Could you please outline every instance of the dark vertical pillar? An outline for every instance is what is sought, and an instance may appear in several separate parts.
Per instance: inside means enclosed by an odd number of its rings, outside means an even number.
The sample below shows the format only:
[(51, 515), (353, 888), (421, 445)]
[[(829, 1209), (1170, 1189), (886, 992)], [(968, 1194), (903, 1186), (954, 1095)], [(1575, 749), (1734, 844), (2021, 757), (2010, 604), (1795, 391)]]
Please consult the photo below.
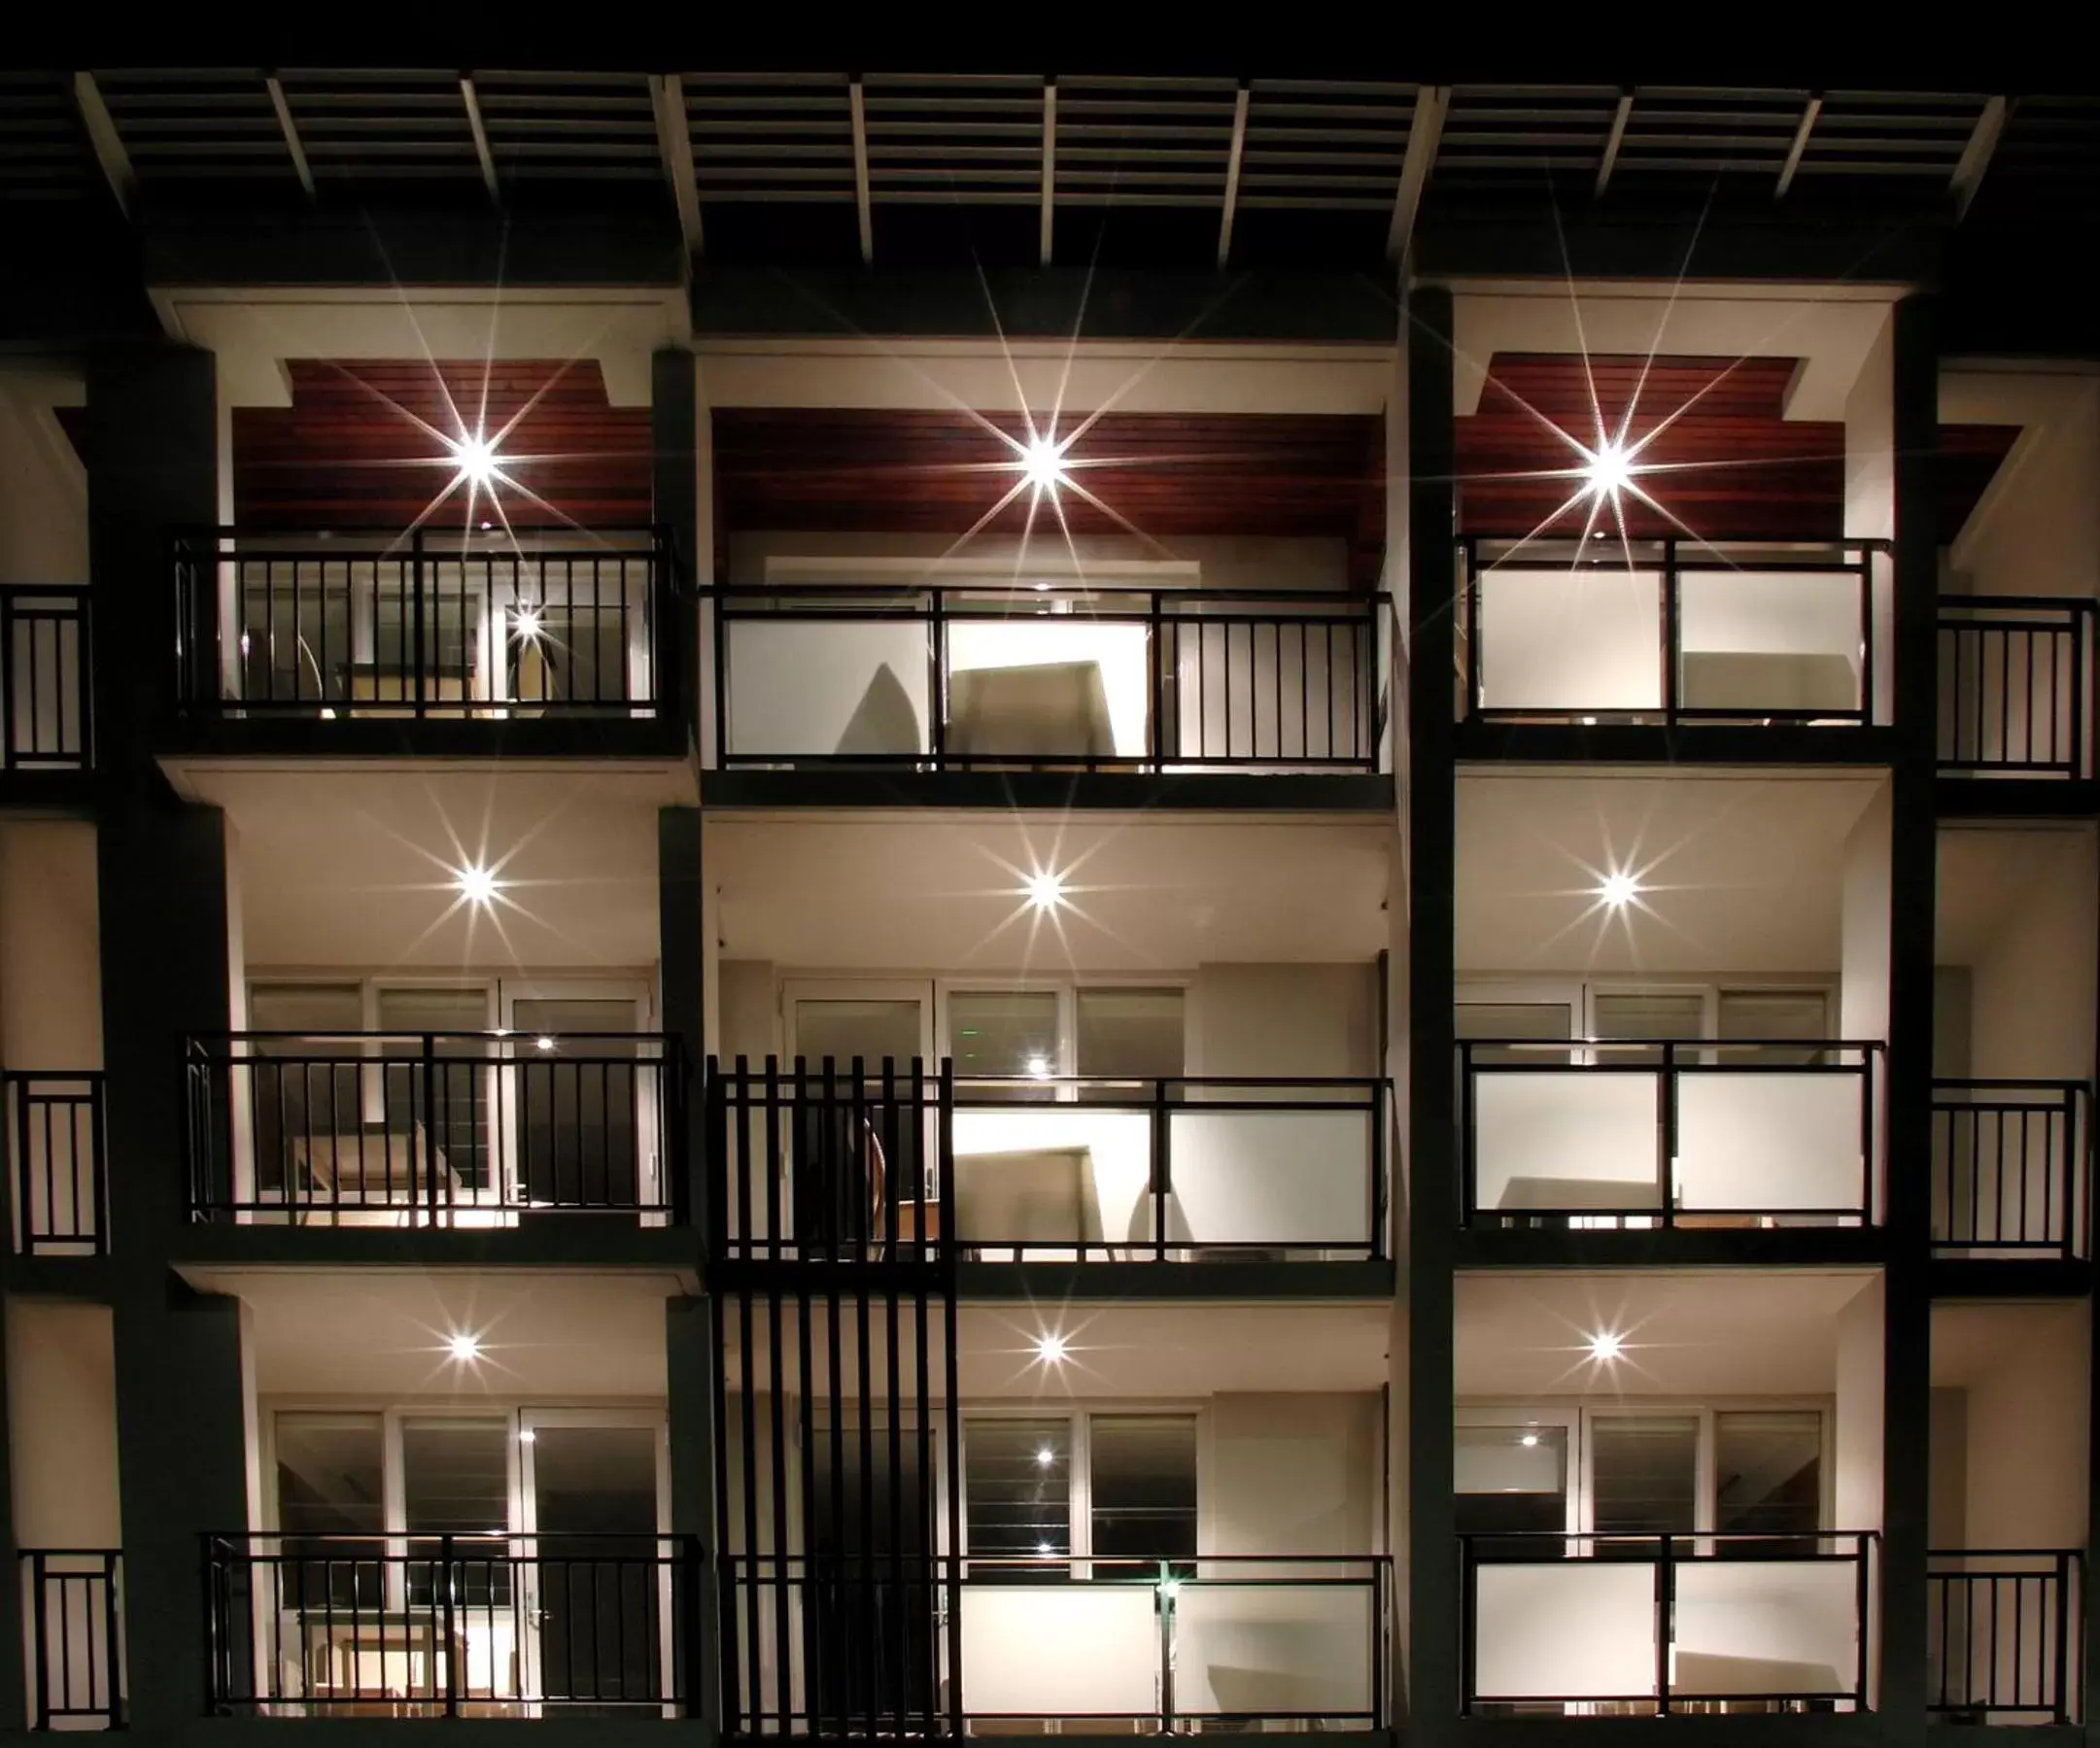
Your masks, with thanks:
[(1895, 630), (1895, 762), (1891, 776), (1887, 1221), (1890, 1257), (1886, 1280), (1879, 1707), (1886, 1740), (1920, 1741), (1925, 1725), (1930, 1415), (1930, 1178), (1933, 983), (1937, 835), (1934, 793), (1937, 569), (1938, 348), (1935, 305), (1914, 295), (1893, 311), (1892, 411)]
[(1412, 1738), (1427, 1745), (1451, 1739), (1460, 1704), (1460, 1593), (1453, 1496), (1454, 1341), (1454, 1246), (1457, 1224), (1453, 1049), (1455, 833), (1454, 697), (1454, 405), (1451, 293), (1429, 287), (1409, 293), (1406, 316), (1408, 428), (1406, 664), (1409, 756), (1404, 773), (1407, 874), (1408, 1019), (1407, 1203), (1405, 1219), (1408, 1364), (1408, 1643), (1404, 1682)]
[(24, 1604), (30, 1600), (17, 1575), (20, 1562), (13, 1514), (12, 1461), (7, 1416), (10, 1411), (5, 1318), (9, 1310), (8, 1301), (0, 1298), (0, 1502), (9, 1508), (0, 1510), (0, 1735), (28, 1728), (28, 1699), (23, 1657), (14, 1651), (27, 1644), (28, 1620)]
[(204, 1604), (203, 1541), (210, 1532), (239, 1532), (248, 1526), (246, 1394), (240, 1301), (231, 1297), (197, 1295), (170, 1279), (123, 1291), (115, 1308), (115, 1347), (130, 1722), (139, 1730), (177, 1729), (203, 1715), (208, 1624)]
[(246, 1422), (238, 1300), (192, 1295), (165, 1271), (183, 1211), (184, 1036), (224, 1030), (229, 1022), (226, 850), (223, 816), (177, 801), (153, 760), (154, 729), (171, 701), (177, 632), (170, 537), (175, 530), (217, 522), (217, 381), (211, 355), (184, 348), (133, 347), (97, 354), (88, 366), (87, 446), (90, 578), (96, 600), (97, 871), (112, 1246), (122, 1271), (114, 1308), (120, 1509), (131, 1718), (141, 1727), (182, 1725), (202, 1711), (205, 1645), (200, 1532), (242, 1529), (247, 1522)]
[(714, 1370), (717, 1360), (709, 1302), (692, 1297), (667, 1302), (667, 1369), (671, 1532), (684, 1540), (681, 1551), (693, 1560), (677, 1590), (676, 1670), (688, 1716), (699, 1720), (710, 1738), (719, 1733), (721, 1723), (717, 1649), (718, 1641), (716, 1583), (711, 1558), (716, 1542), (714, 1473), (717, 1452), (714, 1420)]
[(706, 1231), (705, 1130), (702, 1074), (706, 1048), (705, 963), (706, 951), (703, 873), (703, 817), (698, 807), (665, 807), (659, 811), (658, 871), (662, 1027), (675, 1042), (675, 1061), (666, 1069), (683, 1076), (680, 1126), (683, 1159), (670, 1192), (696, 1233), (703, 1252), (712, 1235)]
[(695, 360), (690, 351), (664, 347), (653, 354), (651, 416), (653, 515), (657, 523), (669, 529), (681, 578), (680, 586), (660, 600), (659, 643), (660, 703), (671, 721), (697, 724), (699, 638), (697, 610), (690, 582), (706, 571), (698, 549), (697, 387)]

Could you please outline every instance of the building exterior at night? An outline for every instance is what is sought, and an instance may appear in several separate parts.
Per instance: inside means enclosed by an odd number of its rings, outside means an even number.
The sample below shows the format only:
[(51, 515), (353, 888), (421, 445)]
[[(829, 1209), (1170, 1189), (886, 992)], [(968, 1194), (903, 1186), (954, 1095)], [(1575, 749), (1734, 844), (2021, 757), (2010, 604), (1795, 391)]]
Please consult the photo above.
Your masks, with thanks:
[(1463, 1745), (1649, 1728), (1838, 1745), (2021, 1726), (2083, 1740), (2100, 1640), (2083, 1590), (2092, 1507), (2092, 1097), (2100, 994), (2100, 328), (2068, 276), (2100, 181), (2100, 105), (2045, 91), (1492, 82), (1144, 73), (125, 68), (0, 74), (0, 209), (22, 243), (0, 284), (0, 1061), (7, 1182), (5, 1469), (18, 1584), (0, 1591), (0, 1732), (123, 1728), (176, 1744), (271, 1727), (703, 1738), (1338, 1731)]

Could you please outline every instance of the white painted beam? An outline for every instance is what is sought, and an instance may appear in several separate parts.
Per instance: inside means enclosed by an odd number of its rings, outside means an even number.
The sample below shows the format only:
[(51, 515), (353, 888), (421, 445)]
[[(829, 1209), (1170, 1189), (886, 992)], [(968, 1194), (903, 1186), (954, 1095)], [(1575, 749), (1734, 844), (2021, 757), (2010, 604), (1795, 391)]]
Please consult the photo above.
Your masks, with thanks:
[(493, 204), (500, 204), (500, 191), (475, 87), (471, 76), (462, 75), (459, 84), (484, 185)]
[(1051, 264), (1053, 250), (1056, 119), (1056, 84), (1054, 78), (1044, 81), (1043, 143), (1039, 242), (1040, 263), (1045, 266)]
[(1820, 93), (1809, 96), (1794, 134), (1774, 189), (1774, 199), (1781, 199), (1786, 195), (1797, 174), (1823, 103)]
[(863, 82), (856, 76), (849, 83), (848, 90), (853, 156), (855, 196), (860, 255), (864, 265), (873, 264), (872, 194)]
[(1406, 149), (1387, 243), (1387, 257), (1397, 260), (1404, 257), (1439, 144), (1450, 96), (1450, 86), (1423, 86), (1418, 90), (1408, 131)]
[(1987, 97), (1950, 180), (1957, 223), (1965, 217), (1987, 169), (2010, 111), (2010, 101), (2004, 94)]
[(265, 76), (265, 86), (292, 162), (301, 187), (310, 201), (317, 196), (316, 184), (281, 82), (274, 73)]
[(92, 72), (76, 71), (73, 76), (73, 89), (76, 106), (103, 173), (121, 212), (129, 219), (137, 189), (136, 173)]
[(1605, 192), (1621, 148), (1634, 104), (1634, 94), (1630, 91), (1623, 91), (1618, 101), (1599, 168), (1593, 191), (1593, 197), (1601, 198)]
[(698, 257), (703, 251), (702, 220), (681, 77), (674, 75), (650, 76), (650, 88), (661, 160), (673, 193), (681, 232), (688, 257)]
[(1216, 265), (1223, 271), (1229, 257), (1241, 175), (1251, 93), (1249, 85), (1243, 81), (1237, 89), (1230, 140)]

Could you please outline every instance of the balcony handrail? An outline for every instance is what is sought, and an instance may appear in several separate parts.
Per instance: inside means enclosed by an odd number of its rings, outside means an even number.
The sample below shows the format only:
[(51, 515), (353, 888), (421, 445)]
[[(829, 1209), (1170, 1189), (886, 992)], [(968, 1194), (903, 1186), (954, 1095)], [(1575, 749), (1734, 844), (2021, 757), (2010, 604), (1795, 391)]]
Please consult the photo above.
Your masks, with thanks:
[[(1471, 1716), (1477, 1706), (1510, 1699), (1654, 1703), (1659, 1715), (1669, 1716), (1673, 1703), (1700, 1703), (1718, 1697), (1798, 1704), (1844, 1702), (1868, 1710), (1871, 1642), (1872, 1570), (1880, 1539), (1879, 1530), (1725, 1531), (1702, 1530), (1657, 1532), (1544, 1530), (1457, 1531), (1460, 1556), (1462, 1684), (1461, 1715)], [(1499, 1565), (1532, 1565), (1569, 1559), (1563, 1550), (1576, 1542), (1592, 1549), (1573, 1560), (1607, 1567), (1647, 1564), (1654, 1572), (1652, 1634), (1655, 1653), (1652, 1693), (1627, 1695), (1512, 1696), (1479, 1693), (1477, 1675), (1480, 1629), (1477, 1572)], [(1671, 1656), (1677, 1626), (1676, 1568), (1721, 1564), (1765, 1565), (1774, 1562), (1853, 1566), (1854, 1666), (1852, 1687), (1807, 1691), (1734, 1692), (1724, 1696), (1701, 1692), (1672, 1692)], [(1601, 1558), (1594, 1551), (1601, 1545), (1629, 1552)], [(1846, 1552), (1825, 1552), (1831, 1543), (1850, 1543)], [(1654, 1551), (1646, 1560), (1627, 1558), (1644, 1549)], [(1814, 1552), (1797, 1551), (1813, 1543)]]
[[(1149, 1720), (1170, 1735), (1182, 1722), (1209, 1720), (1299, 1724), (1325, 1719), (1382, 1728), (1387, 1721), (1386, 1637), (1390, 1629), (1393, 1561), (1387, 1554), (1149, 1557), (1058, 1556), (1054, 1559), (901, 1551), (887, 1554), (742, 1553), (717, 1555), (725, 1717), (737, 1733), (825, 1734), (831, 1721), (869, 1714), (867, 1702), (848, 1692), (828, 1697), (812, 1678), (799, 1698), (754, 1651), (801, 1591), (806, 1630), (823, 1631), (826, 1616), (809, 1592), (900, 1592), (880, 1629), (905, 1662), (918, 1660), (916, 1697), (900, 1689), (878, 1712), (904, 1733), (961, 1733), (968, 1722), (1030, 1718)], [(935, 1645), (941, 1624), (959, 1622), (966, 1595), (1025, 1595), (1031, 1576), (1065, 1595), (1109, 1592), (1151, 1592), (1154, 1684), (1151, 1704), (1100, 1712), (1053, 1703), (1041, 1712), (973, 1708), (966, 1705), (971, 1651), (960, 1635), (947, 1639), (950, 1666), (942, 1670)], [(1362, 1703), (1295, 1706), (1227, 1709), (1184, 1703), (1176, 1684), (1189, 1672), (1176, 1656), (1183, 1610), (1195, 1595), (1218, 1591), (1354, 1594), (1363, 1596)], [(807, 1669), (827, 1667), (828, 1656), (812, 1643)], [(919, 1639), (905, 1623), (915, 1614), (929, 1630)], [(1205, 1567), (1225, 1568), (1225, 1576), (1205, 1578)], [(1335, 1630), (1331, 1620), (1303, 1624)]]
[(982, 600), (989, 606), (1011, 602), (1039, 609), (1045, 602), (1100, 598), (1148, 601), (1281, 605), (1302, 602), (1352, 608), (1357, 616), (1391, 607), (1390, 600), (1375, 593), (1343, 589), (1282, 588), (1270, 590), (1209, 587), (1199, 583), (1137, 584), (1088, 580), (1010, 582), (991, 580), (968, 583), (910, 581), (868, 581), (764, 583), (717, 582), (705, 593), (723, 603), (800, 602), (818, 614), (831, 604), (863, 597), (873, 601), (925, 602), (929, 612), (956, 599)]
[[(1458, 1080), (1458, 1135), (1463, 1184), (1460, 1224), (1503, 1227), (1522, 1221), (1632, 1217), (1674, 1227), (1683, 1219), (1769, 1216), (1850, 1219), (1873, 1225), (1876, 1215), (1875, 1191), (1878, 1161), (1877, 1119), (1887, 1045), (1879, 1039), (1729, 1038), (1635, 1040), (1541, 1038), (1455, 1040)], [(1856, 1200), (1845, 1205), (1677, 1208), (1682, 1082), (1724, 1076), (1780, 1079), (1842, 1077), (1859, 1080), (1859, 1186)], [(1478, 1084), (1482, 1079), (1557, 1076), (1652, 1078), (1659, 1088), (1653, 1126), (1654, 1204), (1578, 1207), (1480, 1208)], [(1729, 1060), (1731, 1054), (1781, 1050), (1808, 1060)], [(1536, 1052), (1536, 1060), (1478, 1060), (1484, 1052)], [(1640, 1180), (1602, 1180), (1632, 1187)]]
[[(343, 1535), (279, 1531), (205, 1531), (200, 1538), (206, 1594), (207, 1701), (214, 1711), (283, 1715), (286, 1710), (385, 1701), (446, 1717), (516, 1705), (609, 1707), (682, 1715), (691, 1701), (704, 1558), (700, 1537), (680, 1532), (396, 1532)], [(343, 1683), (329, 1655), (324, 1679), (314, 1680), (312, 1633), (319, 1628), (325, 1657), (343, 1633), (382, 1666), (376, 1683), (355, 1660)], [(526, 1655), (526, 1641), (554, 1625), (538, 1660)], [(485, 1639), (478, 1680), (471, 1629), (478, 1624)], [(512, 1647), (508, 1666), (497, 1653), (499, 1622)], [(420, 1666), (412, 1651), (420, 1638), (430, 1650)]]
[(86, 586), (67, 584), (0, 584), (0, 772), (88, 771), (94, 764), (92, 591)]
[[(705, 1063), (715, 1231), (728, 1257), (774, 1262), (924, 1262), (946, 1257), (953, 1246), (972, 1251), (1069, 1251), (1077, 1260), (1164, 1261), (1198, 1252), (1348, 1251), (1378, 1262), (1387, 1256), (1389, 1130), (1394, 1083), (1383, 1077), (956, 1077), (948, 1059), (777, 1058)], [(1238, 1115), (1357, 1116), (1364, 1120), (1364, 1205), (1358, 1232), (1218, 1240), (1172, 1236), (1177, 1120)], [(1057, 1121), (1143, 1117), (1148, 1172), (1139, 1206), (1151, 1210), (1151, 1232), (1139, 1237), (1088, 1236), (1082, 1220), (1070, 1236), (1030, 1240), (1004, 1233), (962, 1231), (956, 1226), (954, 1118), (1000, 1115)], [(847, 1126), (832, 1135), (829, 1178), (789, 1171), (790, 1123), (806, 1113)], [(1041, 1097), (1092, 1090), (1121, 1097)], [(910, 1223), (900, 1221), (899, 1204), (914, 1210)]]
[(1943, 595), (1936, 600), (1935, 626), (1940, 675), (1935, 755), (1941, 771), (1960, 775), (2010, 775), (2057, 780), (2091, 776), (2096, 769), (2092, 734), (2100, 670), (2096, 666), (2096, 627), (2100, 627), (2100, 602), (2088, 597)]
[(2100, 612), (2100, 600), (2084, 596), (1942, 594), (1935, 598), (1940, 609), (1961, 612), (2003, 610), (2011, 612), (2053, 612), (2076, 617), (2088, 617)]
[[(1927, 1552), (1928, 1666), (1938, 1663), (1927, 1690), (1927, 1713), (1974, 1718), (1980, 1713), (2045, 1717), (2059, 1725), (2073, 1724), (2082, 1712), (2086, 1560), (2083, 1548), (1935, 1549)], [(2009, 1606), (2001, 1606), (2007, 1585), (2013, 1586)]]
[[(169, 539), (184, 553), (202, 542), (254, 541), (298, 547), (297, 556), (327, 556), (348, 551), (360, 557), (411, 551), (420, 540), (426, 551), (441, 555), (447, 543), (475, 542), (474, 556), (529, 547), (539, 541), (576, 542), (555, 550), (589, 550), (589, 542), (601, 535), (643, 535), (650, 544), (674, 545), (674, 527), (669, 523), (612, 521), (539, 525), (510, 523), (498, 530), (465, 530), (426, 524), (407, 530), (341, 525), (301, 526), (230, 524), (177, 525), (170, 530)], [(246, 554), (252, 557), (269, 556), (259, 547)]]
[(512, 1029), (454, 1032), (259, 1031), (190, 1035), (185, 1040), (188, 1195), (190, 1217), (314, 1223), (475, 1224), (551, 1211), (686, 1219), (687, 1058), (680, 1035), (663, 1032), (549, 1032)]
[[(1943, 1254), (1997, 1252), (2064, 1259), (2090, 1253), (2092, 1221), (2093, 1086), (2083, 1079), (1936, 1077), (1931, 1089), (1932, 1135), (1929, 1164), (1933, 1204), (1933, 1251)], [(2032, 1156), (2037, 1139), (2044, 1156), (2038, 1165)]]
[[(0, 1098), (8, 1117), (0, 1138), (14, 1197), (16, 1248), (25, 1254), (107, 1253), (110, 1247), (110, 1205), (107, 1155), (106, 1076), (103, 1070), (0, 1070)], [(68, 1113), (63, 1128), (54, 1115)]]
[(107, 1548), (23, 1547), (17, 1550), (28, 1594), (32, 1678), (30, 1730), (41, 1731), (96, 1723), (109, 1730), (124, 1726), (126, 1701), (121, 1551)]

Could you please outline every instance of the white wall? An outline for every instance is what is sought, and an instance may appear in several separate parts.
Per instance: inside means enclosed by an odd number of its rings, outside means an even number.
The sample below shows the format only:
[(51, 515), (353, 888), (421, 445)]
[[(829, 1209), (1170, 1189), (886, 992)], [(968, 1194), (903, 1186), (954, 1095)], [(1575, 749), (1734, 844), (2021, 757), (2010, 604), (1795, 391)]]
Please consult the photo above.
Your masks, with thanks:
[(85, 404), (84, 384), (69, 370), (24, 365), (0, 372), (0, 585), (86, 585), (88, 579), (86, 472), (54, 416), (54, 406)]
[(120, 1546), (112, 1312), (107, 1307), (84, 1302), (11, 1297), (6, 1304), (7, 1385), (14, 1520), (17, 1543), (24, 1547), (101, 1549)]
[(0, 1061), (13, 1070), (88, 1070), (102, 1067), (95, 827), (86, 821), (15, 820), (0, 825)]
[(2089, 1079), (2094, 1066), (2096, 927), (2100, 927), (2100, 863), (2092, 834), (2031, 833), (2023, 841), (2032, 873), (2015, 903), (2011, 903), (1972, 967), (1971, 1073), (1980, 1078)]
[(775, 966), (767, 961), (722, 959), (717, 967), (720, 1034), (713, 1047), (725, 1061), (743, 1053), (755, 1064), (782, 1049)]
[(1842, 1037), (1861, 1041), (1887, 1038), (1891, 942), (1890, 789), (1884, 781), (1860, 815), (1846, 839), (1842, 862), (1840, 1017)]
[(1361, 1555), (1376, 1548), (1382, 1502), (1380, 1402), (1375, 1393), (1354, 1394), (1222, 1394), (1211, 1399), (1212, 1464), (1202, 1491), (1206, 1553), (1224, 1555)]
[(1189, 995), (1188, 1055), (1190, 1075), (1213, 1077), (1368, 1077), (1379, 1073), (1376, 971), (1374, 964), (1206, 964), (1199, 966)]
[(1893, 403), (1893, 312), (1884, 314), (1876, 336), (1869, 348), (1844, 404), (1845, 446), (1844, 466), (1845, 505), (1844, 533), (1851, 538), (1888, 538), (1894, 534)]
[(1943, 538), (1952, 537), (1950, 585), (1957, 593), (2100, 596), (2100, 374), (1965, 365), (1942, 371), (1939, 417), (1946, 423), (2018, 426), (2021, 430), (1962, 530), (1942, 530)]
[(1883, 1399), (1886, 1362), (1884, 1336), (1884, 1281), (1878, 1274), (1841, 1309), (1837, 1319), (1836, 1391), (1834, 1433), (1833, 1528), (1848, 1531), (1878, 1529), (1882, 1524)]
[(2089, 1320), (2082, 1304), (2036, 1304), (1980, 1307), (2003, 1324), (2003, 1336), (1990, 1342), (1991, 1363), (1971, 1374), (1966, 1392), (1966, 1445), (1963, 1459), (1964, 1537), (1968, 1546), (1998, 1549), (2084, 1547), (2088, 1530)]

